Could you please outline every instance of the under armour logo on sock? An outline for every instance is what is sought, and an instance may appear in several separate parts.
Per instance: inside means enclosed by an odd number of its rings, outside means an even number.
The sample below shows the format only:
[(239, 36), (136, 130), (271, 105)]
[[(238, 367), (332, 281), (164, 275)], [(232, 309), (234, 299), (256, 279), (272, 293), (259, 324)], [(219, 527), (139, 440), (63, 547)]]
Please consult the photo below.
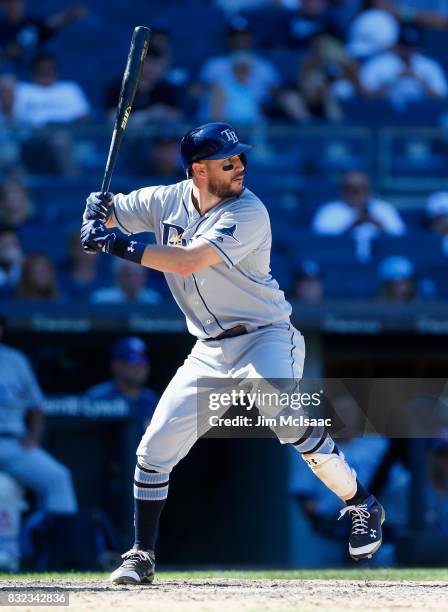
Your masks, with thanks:
[(135, 250), (133, 246), (134, 245), (138, 244), (137, 243), (136, 241), (130, 241), (130, 243), (128, 247), (127, 246), (127, 251), (130, 252), (134, 252)]
[(377, 536), (377, 530), (375, 529), (370, 529), (370, 537), (372, 538), (376, 538)]

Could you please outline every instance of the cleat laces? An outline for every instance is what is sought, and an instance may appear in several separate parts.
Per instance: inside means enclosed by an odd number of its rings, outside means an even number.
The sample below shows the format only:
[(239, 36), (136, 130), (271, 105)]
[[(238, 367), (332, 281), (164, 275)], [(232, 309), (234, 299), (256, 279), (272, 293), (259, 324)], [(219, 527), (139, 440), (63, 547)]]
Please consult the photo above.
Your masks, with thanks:
[(148, 562), (153, 563), (153, 560), (149, 552), (140, 550), (131, 549), (122, 555), (124, 562), (121, 567), (128, 568), (135, 568), (136, 563), (143, 562)]
[(343, 508), (340, 512), (339, 521), (348, 511), (352, 520), (352, 535), (363, 535), (368, 533), (368, 526), (367, 522), (370, 517), (370, 513), (367, 509), (367, 504), (362, 504), (360, 505), (354, 505)]

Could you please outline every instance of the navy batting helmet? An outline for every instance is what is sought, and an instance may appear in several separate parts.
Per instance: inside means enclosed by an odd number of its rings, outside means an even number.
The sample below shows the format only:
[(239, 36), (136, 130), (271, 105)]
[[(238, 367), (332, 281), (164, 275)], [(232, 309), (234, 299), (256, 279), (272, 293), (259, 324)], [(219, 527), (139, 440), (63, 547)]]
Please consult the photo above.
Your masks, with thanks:
[(219, 122), (205, 124), (190, 130), (182, 139), (180, 144), (182, 161), (188, 176), (190, 176), (190, 169), (192, 163), (203, 160), (220, 159), (224, 159), (239, 154), (243, 154), (253, 146), (240, 143), (236, 132), (232, 126), (228, 124)]

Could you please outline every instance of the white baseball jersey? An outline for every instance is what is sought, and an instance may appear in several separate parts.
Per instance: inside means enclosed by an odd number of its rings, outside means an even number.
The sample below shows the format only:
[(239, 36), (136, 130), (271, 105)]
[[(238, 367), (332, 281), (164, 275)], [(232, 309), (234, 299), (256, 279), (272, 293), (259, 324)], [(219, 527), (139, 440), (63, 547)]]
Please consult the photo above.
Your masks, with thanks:
[(289, 320), (291, 308), (277, 282), (270, 274), (270, 253), (272, 238), (268, 213), (262, 201), (246, 188), (239, 196), (226, 199), (201, 217), (192, 202), (192, 180), (186, 180), (172, 185), (141, 188), (126, 195), (118, 194), (114, 196), (114, 206), (113, 219), (117, 227), (128, 235), (143, 232), (154, 232), (159, 245), (186, 245), (206, 242), (222, 256), (223, 262), (198, 271), (186, 277), (170, 273), (164, 275), (177, 303), (185, 315), (189, 332), (201, 339), (213, 338), (236, 325), (244, 325), (249, 332), (260, 327)]

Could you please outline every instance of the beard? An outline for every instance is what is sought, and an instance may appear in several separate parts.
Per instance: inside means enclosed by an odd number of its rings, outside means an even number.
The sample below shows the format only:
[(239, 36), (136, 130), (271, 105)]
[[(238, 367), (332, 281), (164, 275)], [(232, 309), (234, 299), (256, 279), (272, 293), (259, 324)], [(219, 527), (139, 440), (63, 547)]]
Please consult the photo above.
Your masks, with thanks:
[(208, 189), (209, 193), (221, 199), (224, 199), (237, 196), (243, 191), (244, 187), (242, 182), (233, 184), (233, 182), (229, 184), (214, 180), (210, 178), (208, 184)]

